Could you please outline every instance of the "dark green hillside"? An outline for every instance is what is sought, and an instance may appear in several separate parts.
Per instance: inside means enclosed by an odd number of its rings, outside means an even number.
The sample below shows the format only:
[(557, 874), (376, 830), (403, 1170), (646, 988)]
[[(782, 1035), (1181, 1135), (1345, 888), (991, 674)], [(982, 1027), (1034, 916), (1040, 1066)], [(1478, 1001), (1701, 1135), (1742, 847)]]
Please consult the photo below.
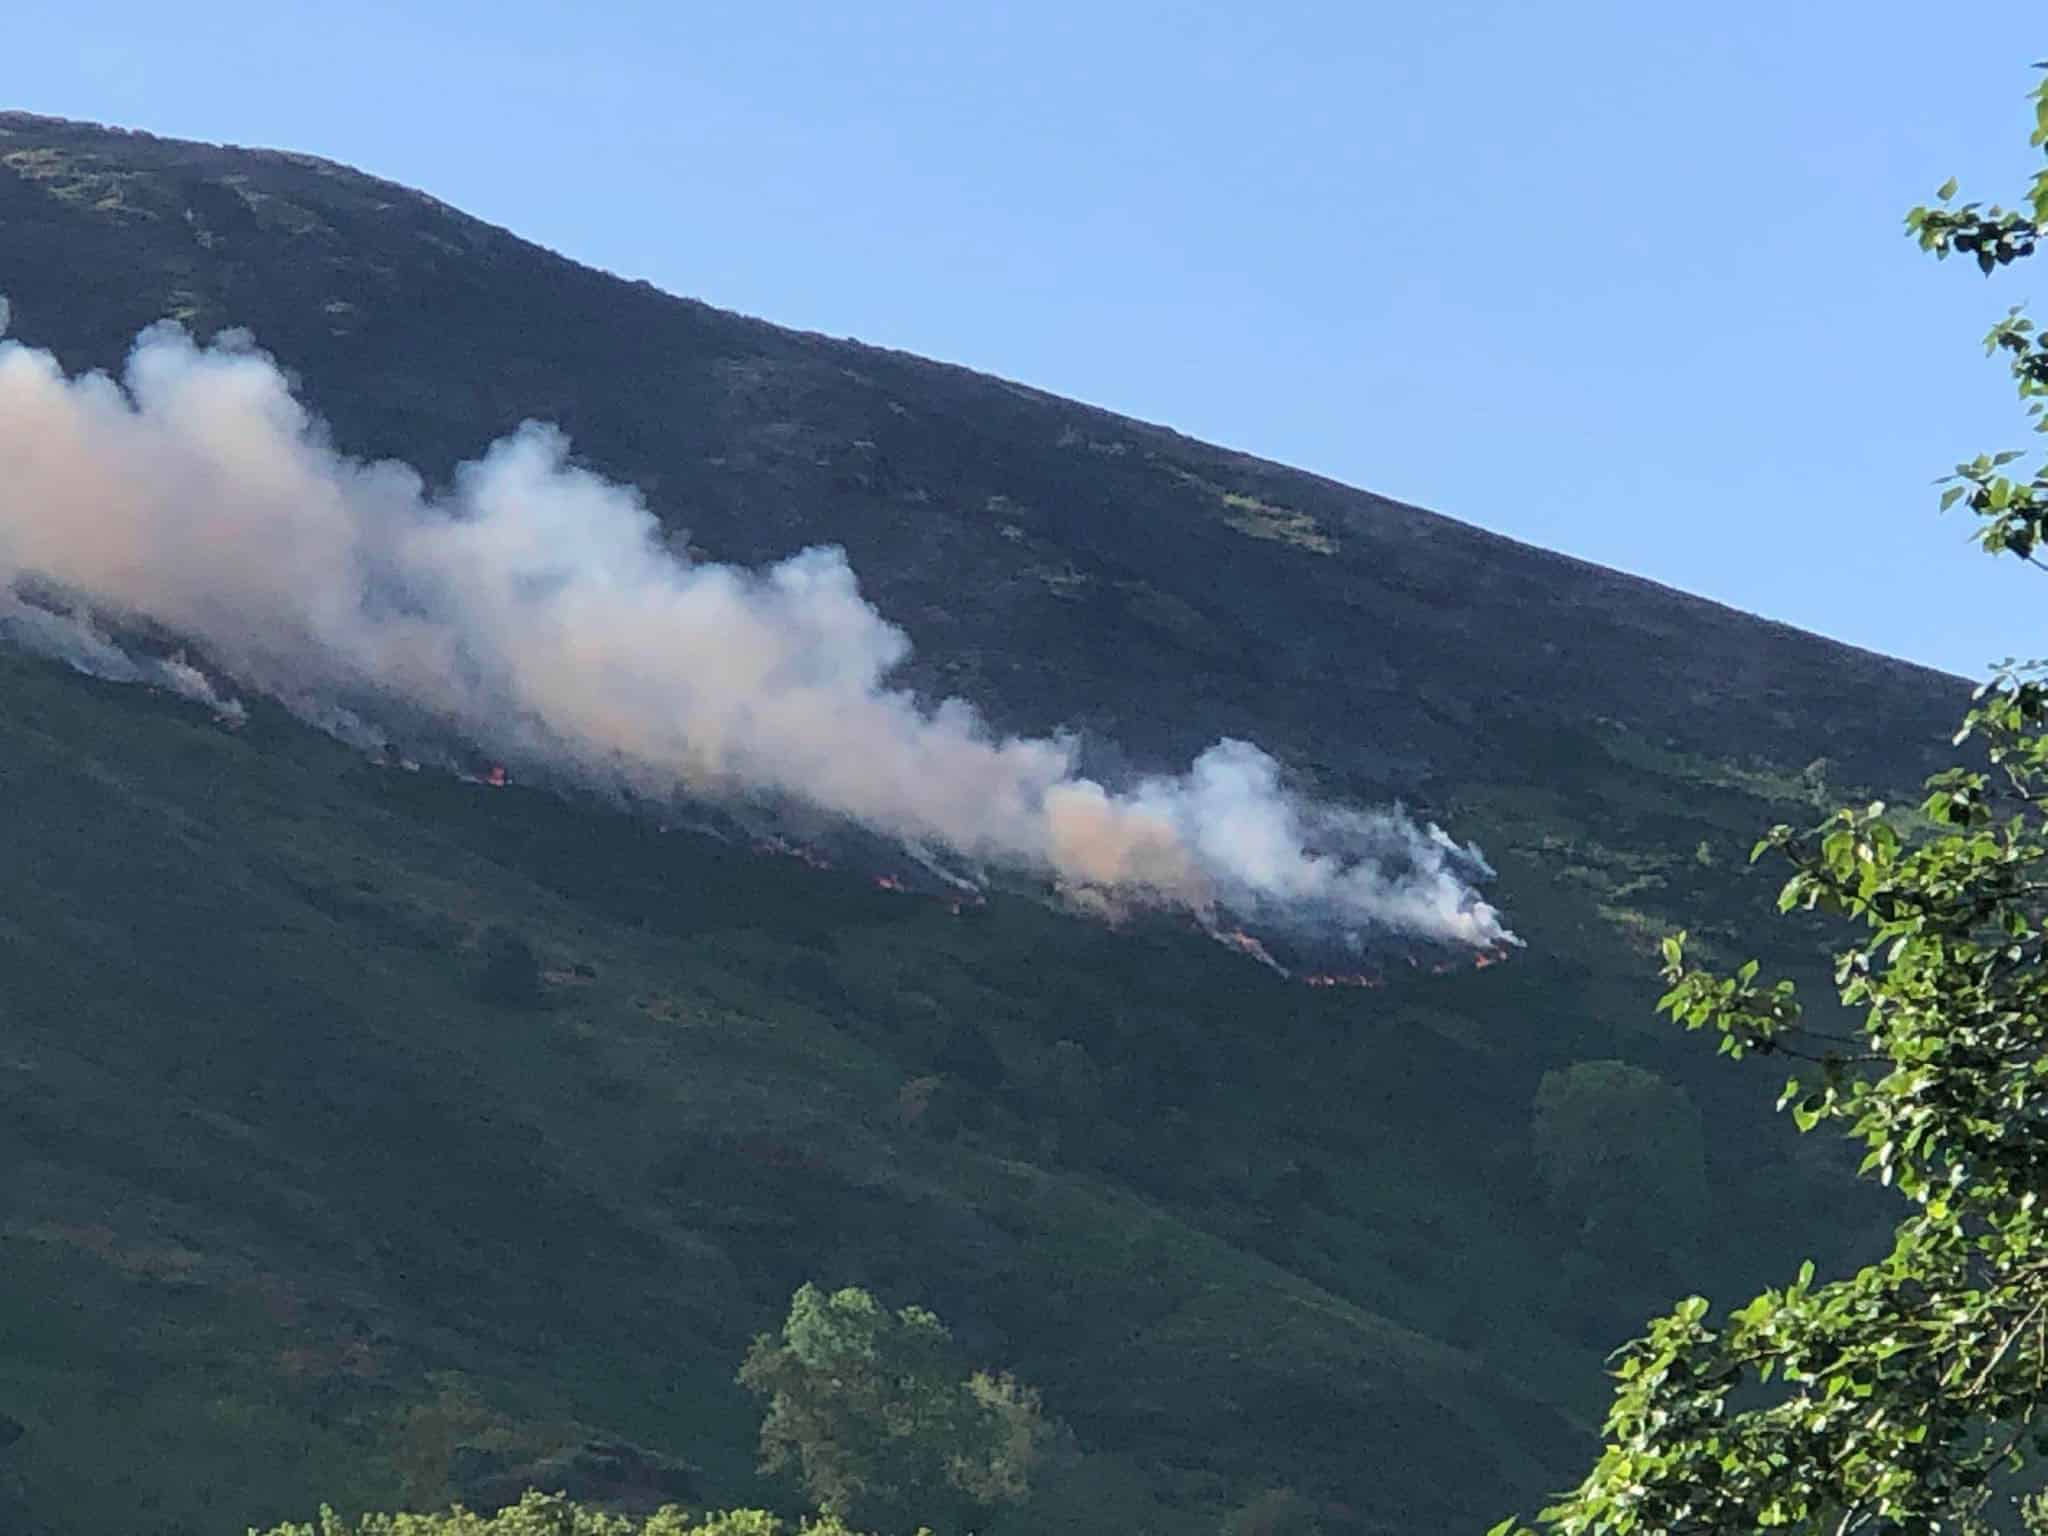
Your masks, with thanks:
[[(412, 192), (309, 157), (218, 149), (0, 113), (0, 287), (13, 301), (16, 333), (77, 365), (116, 366), (139, 327), (172, 315), (201, 332), (245, 326), (293, 369), (346, 448), (444, 470), (529, 416), (561, 423), (589, 463), (645, 489), (655, 507), (718, 558), (756, 563), (823, 539), (845, 544), (872, 597), (917, 640), (921, 681), (974, 697), (1018, 724), (1099, 726), (1127, 747), (1184, 759), (1223, 731), (1247, 734), (1336, 779), (1382, 778), (1413, 792), (1420, 775), (1472, 778), (1488, 749), (1519, 748), (1516, 727), (1609, 717), (1717, 754), (1821, 753), (1876, 762), (1953, 724), (1936, 677), (1465, 527), (1434, 515), (1014, 385), (908, 356), (775, 328), (582, 268)], [(1863, 700), (1888, 680), (1921, 712), (1874, 720)]]
[[(324, 163), (0, 115), (0, 281), (22, 338), (107, 367), (151, 319), (249, 327), (295, 371), (346, 447), (446, 469), (525, 416), (548, 417), (714, 556), (750, 562), (833, 539), (919, 646), (916, 676), (1022, 726), (1081, 725), (1147, 759), (1181, 759), (1224, 732), (1252, 736), (1339, 793), (1403, 793), (1488, 850), (1526, 951), (1487, 971), (1398, 975), (1376, 992), (1298, 988), (1176, 926), (1117, 933), (1016, 897), (968, 911), (547, 795), (383, 770), (263, 709), (237, 733), (172, 700), (0, 653), (0, 1409), (26, 1431), (0, 1454), (0, 1524), (101, 1536), (242, 1530), (310, 1507), (449, 1498), (488, 1452), (519, 1465), (601, 1434), (692, 1462), (706, 1499), (749, 1500), (756, 1407), (731, 1382), (741, 1354), (806, 1278), (935, 1307), (975, 1357), (1036, 1383), (1074, 1442), (1018, 1529), (1148, 1530), (1178, 1508), (1198, 1531), (1266, 1488), (1296, 1487), (1335, 1532), (1478, 1528), (1563, 1482), (1585, 1460), (1603, 1347), (1702, 1270), (1727, 1292), (1864, 1232), (1744, 1084), (1652, 1027), (1651, 935), (1681, 913), (1706, 942), (1769, 904), (1741, 861), (1757, 829), (1846, 787), (1912, 784), (1962, 705), (1959, 685), (1341, 487), (961, 370), (752, 322), (580, 268), (414, 194)], [(1660, 1226), (1661, 1268), (1545, 1196), (1528, 1125), (1546, 1071), (1618, 1056), (1683, 1084), (1709, 1127), (1710, 1203)], [(486, 954), (509, 931), (532, 947), (538, 998), (485, 986)], [(1784, 964), (1812, 968), (1796, 928), (1780, 924)]]

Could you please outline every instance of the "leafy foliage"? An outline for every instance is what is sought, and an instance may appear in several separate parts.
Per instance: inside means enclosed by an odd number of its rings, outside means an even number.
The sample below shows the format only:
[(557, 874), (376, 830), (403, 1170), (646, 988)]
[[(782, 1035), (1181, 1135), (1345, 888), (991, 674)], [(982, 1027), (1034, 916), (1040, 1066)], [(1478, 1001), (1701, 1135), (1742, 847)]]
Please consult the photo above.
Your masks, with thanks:
[[(1779, 905), (1862, 929), (1836, 956), (1835, 987), (1858, 1027), (1842, 1032), (1810, 1021), (1791, 982), (1762, 983), (1755, 961), (1726, 976), (1693, 965), (1682, 934), (1666, 942), (1666, 1010), (1690, 1029), (1716, 1030), (1725, 1055), (1790, 1058), (1800, 1068), (1781, 1096), (1803, 1130), (1838, 1127), (1866, 1149), (1861, 1169), (1909, 1203), (1887, 1256), (1843, 1279), (1818, 1283), (1814, 1266), (1718, 1319), (1704, 1297), (1689, 1297), (1621, 1353), (1605, 1453), (1581, 1486), (1541, 1517), (1563, 1533), (1967, 1532), (2039, 1522), (2032, 1498), (2048, 1443), (2048, 1171), (2048, 696), (2037, 667), (2006, 667), (1985, 686), (1957, 738), (1984, 753), (1929, 780), (1921, 833), (1880, 803), (1840, 810), (1811, 833), (1778, 826), (1756, 848), (1792, 861)], [(1907, 223), (1929, 250), (1973, 253), (1985, 271), (2030, 255), (2048, 223), (2048, 170), (2034, 180), (2030, 215), (1966, 205), (1914, 210)], [(1965, 500), (1982, 521), (1985, 548), (2037, 563), (2048, 479), (2019, 483), (1997, 473), (2015, 454), (1961, 465), (1943, 505)], [(2048, 369), (2036, 332), (2015, 313), (1994, 332), (2037, 416)], [(2036, 92), (2036, 147), (2048, 146), (2048, 83)]]
[(764, 1471), (797, 1470), (808, 1493), (827, 1512), (900, 1525), (922, 1512), (953, 1505), (959, 1518), (1000, 1505), (1022, 1503), (1050, 1435), (1036, 1393), (1005, 1376), (960, 1373), (949, 1332), (933, 1313), (913, 1305), (890, 1315), (864, 1289), (847, 1288), (828, 1294), (808, 1283), (797, 1291), (780, 1334), (757, 1338), (740, 1373), (740, 1382), (769, 1402), (761, 1437)]
[(828, 1515), (793, 1526), (762, 1509), (740, 1509), (694, 1517), (678, 1508), (665, 1508), (643, 1518), (619, 1515), (534, 1490), (513, 1506), (486, 1515), (457, 1507), (444, 1513), (368, 1514), (349, 1520), (324, 1507), (316, 1522), (282, 1524), (264, 1532), (260, 1536), (858, 1536), (839, 1520)]

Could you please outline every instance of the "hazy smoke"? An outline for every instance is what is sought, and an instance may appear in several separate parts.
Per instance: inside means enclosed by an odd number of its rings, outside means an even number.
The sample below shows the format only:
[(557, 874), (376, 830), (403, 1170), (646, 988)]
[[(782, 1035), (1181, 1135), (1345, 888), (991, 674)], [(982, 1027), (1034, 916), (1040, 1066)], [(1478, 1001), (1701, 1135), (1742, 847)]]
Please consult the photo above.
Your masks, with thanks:
[[(656, 797), (747, 794), (789, 797), (955, 858), (1041, 873), (1071, 888), (1351, 936), (1377, 928), (1488, 947), (1513, 940), (1473, 885), (1490, 872), (1476, 852), (1393, 811), (1363, 812), (1290, 797), (1274, 760), (1247, 742), (1219, 741), (1182, 774), (1113, 790), (1078, 775), (1070, 741), (996, 736), (962, 700), (926, 705), (887, 681), (909, 652), (907, 638), (864, 600), (841, 550), (813, 547), (761, 572), (685, 561), (634, 492), (569, 465), (559, 433), (530, 423), (458, 471), (449, 494), (431, 498), (412, 469), (340, 458), (272, 361), (238, 338), (201, 349), (176, 327), (157, 326), (138, 339), (122, 384), (100, 375), (67, 379), (49, 354), (0, 340), (0, 592), (35, 583), (78, 598), (114, 621), (144, 620), (190, 640), (220, 672), (352, 740), (379, 740), (378, 723), (427, 715), (491, 751)], [(133, 673), (233, 712), (193, 668), (133, 661), (84, 615), (11, 599), (0, 605), (0, 631), (109, 677)]]
[(22, 601), (12, 590), (0, 587), (0, 638), (21, 648), (65, 662), (82, 673), (118, 683), (144, 683), (171, 691), (211, 710), (217, 718), (238, 725), (246, 721), (247, 709), (239, 700), (221, 695), (211, 680), (181, 654), (166, 657), (134, 656), (95, 623), (89, 614)]

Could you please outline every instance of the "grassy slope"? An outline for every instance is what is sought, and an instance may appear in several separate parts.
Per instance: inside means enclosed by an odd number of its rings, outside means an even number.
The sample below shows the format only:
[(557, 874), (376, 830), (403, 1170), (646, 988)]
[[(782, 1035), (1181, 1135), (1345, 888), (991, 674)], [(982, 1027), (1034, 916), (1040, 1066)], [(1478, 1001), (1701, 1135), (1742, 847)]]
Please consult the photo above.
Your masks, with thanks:
[[(751, 1416), (728, 1381), (739, 1352), (807, 1276), (933, 1304), (979, 1356), (1036, 1380), (1088, 1452), (1052, 1494), (1106, 1521), (1153, 1498), (1208, 1507), (1292, 1481), (1366, 1529), (1451, 1529), (1529, 1502), (1569, 1473), (1600, 1395), (1597, 1354), (1679, 1285), (1673, 1266), (1609, 1264), (1542, 1208), (1526, 1156), (1527, 1103), (1546, 1067), (1620, 1053), (1686, 1081), (1721, 1137), (1701, 1270), (1720, 1293), (1854, 1242), (1869, 1213), (1844, 1210), (1762, 1107), (1769, 1089), (1650, 1029), (1648, 933), (1677, 917), (1721, 943), (1759, 927), (1769, 888), (1739, 869), (1756, 827), (1810, 808), (1800, 766), (1828, 752), (1860, 783), (1910, 781), (1954, 702), (1948, 683), (1117, 418), (926, 363), (764, 327), (577, 269), (418, 198), (333, 168), (0, 118), (0, 278), (25, 332), (77, 361), (113, 361), (134, 325), (162, 313), (251, 324), (299, 370), (347, 443), (442, 467), (527, 413), (553, 417), (718, 555), (754, 559), (834, 536), (921, 647), (919, 681), (964, 690), (1016, 724), (1079, 721), (1145, 754), (1183, 754), (1221, 729), (1253, 734), (1340, 791), (1404, 787), (1489, 849), (1530, 952), (1505, 967), (1337, 995), (1295, 989), (1185, 933), (1111, 933), (1013, 899), (976, 916), (547, 797), (382, 772), (273, 717), (232, 735), (173, 702), (0, 656), (0, 1406), (30, 1430), (0, 1464), (27, 1516), (77, 1532), (222, 1530), (336, 1501), (442, 1493), (451, 1442), (487, 1435), (464, 1391), (534, 1449), (598, 1428), (693, 1458), (714, 1496), (745, 1497)], [(544, 1008), (511, 1013), (474, 1000), (475, 942), (491, 922), (530, 934), (554, 974)], [(1804, 935), (1761, 931), (1803, 965)]]
[[(233, 736), (169, 702), (10, 660), (0, 672), (9, 840), (0, 1000), (8, 1057), (5, 1397), (33, 1427), (15, 1460), (44, 1496), (67, 1486), (78, 1530), (112, 1529), (132, 1501), (193, 1525), (207, 1508), (268, 1520), (323, 1487), (377, 1489), (395, 1418), (438, 1370), (469, 1372), (518, 1417), (580, 1420), (688, 1451), (728, 1488), (743, 1470), (749, 1419), (724, 1383), (743, 1344), (808, 1273), (931, 1299), (986, 1357), (1027, 1368), (1093, 1444), (1187, 1465), (1189, 1493), (1266, 1468), (1346, 1490), (1352, 1454), (1407, 1467), (1478, 1441), (1502, 1484), (1529, 1478), (1559, 1435), (1522, 1389), (1480, 1382), (1471, 1357), (1383, 1314), (1457, 1311), (1411, 1229), (1426, 1222), (1479, 1244), (1505, 1211), (1468, 1197), (1448, 1221), (1384, 1175), (1458, 1152), (1417, 1146), (1422, 1124), (1358, 1117), (1359, 1100), (1397, 1102), (1385, 1076), (1469, 1074), (1473, 1052), (1433, 1038), (1407, 1043), (1384, 1065), (1362, 1052), (1356, 1001), (1294, 991), (1184, 935), (1118, 942), (1023, 902), (968, 917), (792, 862), (750, 858), (528, 793), (387, 774), (274, 721)], [(1147, 1037), (1096, 1118), (1053, 1114), (1034, 1054), (1067, 1037), (1117, 1064), (1123, 1025), (1185, 1033), (1234, 1067), (1229, 1095)], [(544, 1009), (509, 1013), (471, 1000), (472, 940), (488, 921), (531, 933), (557, 976)], [(549, 889), (550, 844), (659, 870), (674, 892), (638, 925)], [(905, 1125), (899, 1089), (942, 1062), (960, 1017), (982, 1019), (991, 1090), (963, 1089), (957, 1128)], [(1332, 1169), (1331, 1187), (1277, 1235), (1261, 1187), (1295, 1157)], [(1389, 1515), (1442, 1507), (1447, 1483), (1385, 1489)], [(1284, 1106), (1294, 1125), (1283, 1139), (1262, 1123)]]

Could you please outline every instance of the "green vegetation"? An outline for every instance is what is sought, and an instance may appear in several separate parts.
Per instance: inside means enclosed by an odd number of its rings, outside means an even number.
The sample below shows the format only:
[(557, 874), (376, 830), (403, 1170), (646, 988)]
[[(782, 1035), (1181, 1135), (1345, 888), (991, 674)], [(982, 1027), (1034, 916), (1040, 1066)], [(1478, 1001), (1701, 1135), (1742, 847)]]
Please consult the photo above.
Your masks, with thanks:
[[(1529, 1153), (1530, 1112), (1547, 1074), (1617, 1060), (1682, 1090), (1704, 1120), (1715, 1226), (1753, 1240), (1705, 1245), (1694, 1272), (1719, 1293), (1753, 1289), (1801, 1252), (1847, 1265), (1875, 1250), (1877, 1199), (1837, 1193), (1836, 1168), (1680, 1043), (1644, 1028), (1642, 936), (1687, 922), (1707, 960), (1731, 954), (1769, 893), (1725, 852), (1812, 808), (1804, 767), (1824, 740), (1831, 780), (1888, 794), (1931, 768), (1965, 691), (1957, 685), (1157, 429), (932, 363), (758, 324), (577, 267), (402, 189), (320, 163), (0, 116), (0, 281), (21, 334), (76, 366), (115, 366), (136, 329), (167, 314), (250, 329), (297, 372), (347, 448), (447, 470), (525, 416), (561, 421), (590, 465), (643, 488), (655, 513), (715, 557), (752, 562), (829, 538), (919, 646), (912, 682), (974, 698), (1003, 727), (1070, 727), (1119, 744), (1135, 766), (1182, 761), (1222, 732), (1257, 738), (1327, 794), (1408, 802), (1486, 848), (1527, 951), (1486, 971), (1386, 965), (1377, 989), (1296, 987), (1172, 923), (1109, 928), (1016, 894), (964, 909), (527, 785), (495, 789), (381, 767), (256, 702), (239, 732), (178, 701), (0, 653), (0, 1411), (23, 1432), (0, 1450), (0, 1526), (14, 1536), (199, 1536), (336, 1508), (493, 1506), (535, 1485), (599, 1507), (776, 1505), (757, 1470), (759, 1414), (733, 1370), (805, 1281), (920, 1303), (945, 1317), (965, 1359), (1013, 1368), (1062, 1427), (987, 1531), (1434, 1531), (1466, 1528), (1562, 1484), (1595, 1443), (1600, 1345), (1671, 1298), (1656, 1267), (1588, 1241)], [(1824, 980), (1823, 930), (1801, 918), (1773, 937), (1767, 965)], [(1259, 507), (1331, 542), (1322, 553), (1230, 525)]]
[(479, 1000), (502, 1007), (523, 1008), (536, 1006), (542, 998), (542, 981), (539, 960), (529, 942), (519, 933), (501, 926), (494, 926), (486, 932), (480, 944), (476, 988)]
[(1175, 475), (1181, 482), (1215, 497), (1225, 509), (1224, 522), (1237, 531), (1251, 537), (1286, 544), (1321, 555), (1335, 554), (1338, 546), (1310, 514), (1263, 501), (1259, 497), (1226, 488), (1184, 469)]
[(890, 1316), (866, 1291), (851, 1287), (827, 1295), (808, 1282), (796, 1293), (780, 1335), (757, 1338), (739, 1374), (740, 1383), (768, 1402), (761, 1437), (764, 1471), (796, 1470), (817, 1507), (832, 1514), (898, 1528), (920, 1519), (946, 1530), (974, 1529), (996, 1506), (1023, 1504), (1050, 1436), (1035, 1393), (1007, 1375), (961, 1374), (946, 1327), (928, 1310), (909, 1306)]
[(1543, 1075), (1532, 1113), (1532, 1135), (1538, 1168), (1554, 1208), (1576, 1224), (1582, 1241), (1610, 1252), (1667, 1255), (1687, 1249), (1704, 1226), (1708, 1208), (1705, 1138), (1701, 1117), (1686, 1093), (1655, 1073), (1620, 1061), (1581, 1062)]
[[(1980, 750), (1927, 780), (1923, 832), (1876, 805), (1839, 810), (1811, 832), (1780, 824), (1756, 848), (1785, 855), (1794, 868), (1779, 901), (1785, 912), (1823, 914), (1852, 935), (1837, 952), (1833, 979), (1845, 1014), (1809, 1017), (1791, 980), (1766, 981), (1754, 960), (1727, 974), (1697, 965), (1682, 934), (1665, 942), (1666, 1010), (1689, 1030), (1714, 1029), (1723, 1055), (1788, 1060), (1796, 1070), (1780, 1097), (1803, 1132), (1830, 1126), (1866, 1151), (1860, 1170), (1907, 1203), (1885, 1255), (1841, 1278), (1821, 1282), (1810, 1260), (1794, 1280), (1717, 1314), (1703, 1294), (1686, 1298), (1621, 1353), (1604, 1454), (1577, 1489), (1541, 1515), (1557, 1533), (1950, 1532), (2048, 1531), (2041, 1470), (2048, 1457), (2048, 1229), (2039, 1206), (2048, 1154), (2048, 663), (2004, 667), (1982, 691), (1957, 740)], [(2048, 221), (2048, 169), (2040, 171), (2018, 212), (1953, 202), (1954, 181), (1907, 220), (1925, 250), (1971, 254), (1985, 273), (2031, 255)], [(1976, 514), (1983, 547), (2035, 563), (2048, 526), (2048, 466), (2024, 480), (2006, 470), (2021, 454), (1997, 454), (1959, 466), (1942, 501)], [(2048, 344), (2017, 310), (1991, 332), (2037, 420), (2048, 392)], [(2036, 90), (2036, 148), (2048, 148), (2048, 83)]]
[(352, 1520), (325, 1509), (315, 1524), (288, 1523), (276, 1526), (260, 1536), (858, 1536), (840, 1521), (829, 1516), (792, 1525), (760, 1509), (741, 1509), (693, 1517), (676, 1507), (666, 1507), (640, 1519), (579, 1505), (562, 1497), (530, 1492), (518, 1503), (487, 1515), (457, 1508), (444, 1514), (367, 1514)]
[(1222, 1536), (1319, 1536), (1323, 1528), (1308, 1502), (1290, 1490), (1268, 1490), (1226, 1518), (1221, 1528)]

